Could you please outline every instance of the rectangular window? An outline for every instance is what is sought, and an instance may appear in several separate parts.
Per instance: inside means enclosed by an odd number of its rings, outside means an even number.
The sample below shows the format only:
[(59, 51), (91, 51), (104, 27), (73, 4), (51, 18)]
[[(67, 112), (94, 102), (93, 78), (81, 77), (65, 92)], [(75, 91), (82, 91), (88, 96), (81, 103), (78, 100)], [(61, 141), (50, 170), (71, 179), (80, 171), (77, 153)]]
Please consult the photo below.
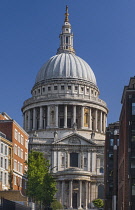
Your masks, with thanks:
[(3, 153), (3, 144), (1, 144), (1, 153)]
[(14, 174), (14, 185), (16, 185), (16, 176)]
[(54, 90), (57, 90), (57, 86), (54, 86)]
[(28, 155), (25, 151), (25, 161), (29, 160), (28, 159)]
[(22, 164), (20, 164), (20, 173), (22, 173)]
[(5, 169), (7, 169), (7, 159), (5, 159)]
[(20, 187), (22, 187), (22, 179), (20, 177)]
[(70, 167), (78, 167), (78, 153), (70, 153)]
[(68, 45), (68, 36), (66, 36), (66, 42)]
[(24, 138), (21, 134), (21, 143), (23, 146), (24, 142)]
[(15, 138), (17, 141), (17, 137), (18, 133), (16, 129), (15, 130)]
[(135, 103), (132, 103), (132, 115), (135, 115)]
[(131, 158), (131, 168), (135, 168), (135, 158)]
[(18, 133), (18, 142), (20, 143), (21, 142), (20, 137), (20, 133)]
[(81, 89), (82, 93), (84, 90), (84, 88), (82, 86)]
[(113, 146), (114, 144), (114, 139), (110, 139), (110, 146)]
[(42, 91), (45, 92), (45, 88), (43, 86)]
[(51, 91), (51, 87), (49, 85), (48, 90), (49, 91)]
[(87, 158), (85, 156), (84, 161), (84, 167), (88, 166), (87, 165)]
[(7, 146), (5, 144), (5, 155), (7, 155)]
[(4, 176), (4, 183), (6, 186), (7, 182), (7, 173), (5, 173)]
[(64, 118), (60, 118), (60, 128), (63, 128), (64, 126)]
[(68, 90), (71, 90), (71, 86), (68, 86)]
[(20, 157), (21, 156), (20, 153), (20, 147), (18, 147), (18, 156)]
[(0, 165), (3, 169), (3, 157), (1, 157), (1, 160)]
[(62, 90), (64, 90), (64, 86), (62, 84), (61, 89)]
[(25, 148), (28, 149), (28, 140), (25, 140)]
[(20, 172), (20, 163), (18, 161), (18, 172)]
[(14, 152), (17, 156), (17, 145), (15, 144), (14, 148)]
[(23, 149), (21, 149), (21, 157), (23, 160)]
[(17, 170), (17, 162), (18, 161), (14, 160), (14, 170)]
[(78, 89), (78, 86), (75, 86), (75, 91), (79, 90)]
[(2, 183), (3, 181), (3, 172), (0, 173), (0, 179)]

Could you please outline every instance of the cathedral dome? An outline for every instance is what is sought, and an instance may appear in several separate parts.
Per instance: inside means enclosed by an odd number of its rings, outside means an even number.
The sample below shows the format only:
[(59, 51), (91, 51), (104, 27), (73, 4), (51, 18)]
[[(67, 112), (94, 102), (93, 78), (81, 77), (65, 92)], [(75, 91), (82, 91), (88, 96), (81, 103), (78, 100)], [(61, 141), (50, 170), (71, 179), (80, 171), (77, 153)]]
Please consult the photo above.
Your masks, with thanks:
[(37, 75), (35, 83), (46, 82), (49, 80), (56, 79), (71, 79), (76, 80), (86, 81), (95, 85), (96, 85), (96, 79), (94, 74), (91, 68), (90, 67), (84, 60), (77, 56), (73, 53), (62, 52), (62, 53), (56, 55), (52, 57), (42, 66)]

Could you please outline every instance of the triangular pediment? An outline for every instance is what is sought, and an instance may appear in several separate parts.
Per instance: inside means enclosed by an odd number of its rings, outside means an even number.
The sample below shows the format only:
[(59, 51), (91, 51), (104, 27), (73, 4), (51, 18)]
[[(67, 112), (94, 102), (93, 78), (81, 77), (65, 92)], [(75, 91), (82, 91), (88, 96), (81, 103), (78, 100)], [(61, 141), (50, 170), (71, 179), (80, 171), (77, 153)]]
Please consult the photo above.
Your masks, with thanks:
[(76, 145), (95, 145), (95, 143), (91, 140), (84, 137), (78, 134), (71, 134), (69, 135), (64, 137), (60, 139), (54, 141), (53, 144), (61, 144)]

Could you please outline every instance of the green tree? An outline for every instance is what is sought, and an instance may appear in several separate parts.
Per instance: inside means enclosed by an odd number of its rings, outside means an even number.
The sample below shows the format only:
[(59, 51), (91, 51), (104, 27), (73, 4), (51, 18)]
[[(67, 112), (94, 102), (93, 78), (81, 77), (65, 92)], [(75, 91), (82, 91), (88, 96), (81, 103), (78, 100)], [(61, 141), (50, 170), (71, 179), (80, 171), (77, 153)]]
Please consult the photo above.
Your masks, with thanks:
[(93, 203), (96, 207), (101, 208), (104, 206), (104, 203), (102, 199), (98, 198), (98, 199), (93, 200)]
[[(26, 173), (28, 178), (27, 189), (27, 195), (34, 201), (38, 201), (46, 206), (50, 206), (51, 203), (56, 192), (56, 182), (52, 175), (49, 171), (49, 167), (50, 167), (49, 161), (45, 159), (42, 152), (38, 152), (33, 150), (29, 153), (28, 157), (28, 161), (27, 163), (28, 167), (28, 171)], [(47, 198), (48, 199), (48, 203), (47, 200)], [(47, 202), (47, 205), (46, 203)]]
[(59, 201), (55, 200), (51, 203), (51, 207), (53, 210), (62, 209), (63, 209), (63, 206), (62, 205)]
[(46, 173), (44, 178), (43, 187), (43, 192), (42, 197), (43, 205), (46, 207), (50, 207), (52, 202), (53, 202), (55, 193), (57, 192), (56, 186), (56, 182), (52, 174), (50, 173)]

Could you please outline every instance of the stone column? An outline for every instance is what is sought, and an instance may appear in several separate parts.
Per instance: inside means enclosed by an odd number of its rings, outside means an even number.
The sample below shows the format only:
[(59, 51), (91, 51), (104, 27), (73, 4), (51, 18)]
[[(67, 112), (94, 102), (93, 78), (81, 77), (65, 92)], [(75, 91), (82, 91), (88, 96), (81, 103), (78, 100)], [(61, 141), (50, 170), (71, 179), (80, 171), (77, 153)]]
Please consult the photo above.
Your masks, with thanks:
[(31, 128), (30, 127), (30, 110), (28, 110), (28, 132)]
[(102, 110), (100, 113), (100, 131), (102, 134)]
[(58, 127), (58, 105), (55, 105), (55, 125), (57, 129)]
[(64, 191), (65, 185), (65, 181), (62, 181), (62, 191), (61, 189), (62, 195), (62, 204), (64, 207), (64, 198), (65, 196)]
[(68, 208), (72, 209), (73, 208), (72, 205), (72, 199), (73, 185), (73, 181), (71, 181), (73, 180), (69, 181), (69, 205), (70, 207)]
[(77, 106), (73, 105), (73, 126), (75, 122), (76, 125), (76, 107)]
[(87, 209), (88, 199), (88, 183), (89, 182), (85, 181), (85, 191), (86, 189), (85, 196), (85, 209)]
[(43, 107), (40, 107), (40, 120), (39, 129), (43, 129)]
[(67, 105), (65, 105), (64, 108), (64, 128), (67, 128)]
[(82, 205), (81, 207), (82, 203), (82, 181), (79, 181), (79, 205), (78, 209), (82, 209)]
[(47, 109), (47, 128), (51, 127), (50, 126), (50, 106), (48, 104)]
[(95, 113), (94, 126), (94, 130), (97, 131), (97, 109), (95, 109)]
[(106, 128), (106, 114), (104, 112), (104, 130), (103, 130), (105, 134)]
[(34, 108), (33, 111), (33, 130), (36, 130), (36, 108)]
[(89, 129), (92, 130), (92, 121), (91, 108), (89, 108)]
[(91, 201), (91, 184), (92, 183), (88, 182), (88, 202), (90, 205)]
[(96, 154), (94, 150), (92, 153), (92, 172), (96, 173)]
[(82, 105), (81, 110), (81, 128), (84, 128), (84, 107)]
[(27, 127), (27, 115), (25, 110), (24, 117), (24, 128), (26, 131)]

